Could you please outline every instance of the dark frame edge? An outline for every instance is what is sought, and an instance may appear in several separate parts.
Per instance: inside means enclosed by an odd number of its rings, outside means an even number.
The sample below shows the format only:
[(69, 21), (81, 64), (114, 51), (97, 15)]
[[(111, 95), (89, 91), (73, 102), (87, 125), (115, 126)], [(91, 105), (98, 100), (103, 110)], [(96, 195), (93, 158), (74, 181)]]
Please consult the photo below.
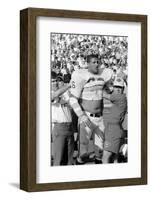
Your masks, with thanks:
[(115, 13), (107, 12), (95, 11), (91, 11), (73, 10), (55, 9), (41, 8), (29, 7), (24, 10), (28, 9), (27, 10), (32, 13), (32, 15), (36, 16), (53, 17), (70, 18), (75, 18), (98, 20), (102, 20), (119, 21), (136, 22), (142, 22), (146, 16), (147, 15), (139, 14)]
[(33, 121), (32, 118), (36, 116), (34, 110), (36, 105), (35, 100), (35, 92), (32, 91), (36, 91), (35, 85), (37, 80), (32, 78), (35, 76), (35, 73), (33, 65), (33, 61), (35, 58), (32, 51), (33, 43), (31, 24), (31, 20), (30, 11), (29, 9), (25, 9), (20, 11), (20, 189), (27, 191), (31, 191), (32, 188), (34, 188), (36, 178), (35, 165), (36, 165), (35, 161), (36, 157), (34, 151), (33, 153), (32, 147), (35, 146), (35, 136), (36, 130), (34, 125), (31, 125)]
[(27, 147), (28, 143), (27, 145), (28, 138), (27, 140), (28, 118), (28, 112), (27, 114), (28, 108), (28, 80), (27, 76), (28, 72), (28, 62), (28, 11), (29, 10), (25, 9), (21, 11), (20, 12), (20, 189), (26, 190), (27, 192), (28, 188), (28, 169), (29, 171), (28, 164), (28, 152), (26, 151)]
[[(66, 190), (84, 189), (92, 189), (99, 188), (114, 187), (131, 186), (142, 185), (146, 185), (146, 182), (144, 182), (144, 179), (140, 178), (128, 178), (126, 179), (121, 179), (103, 180), (94, 180), (86, 181), (68, 182), (50, 183), (38, 183), (34, 185), (32, 185), (34, 186), (27, 191), (30, 192), (40, 192), (49, 191)], [(117, 182), (118, 180), (118, 184)]]
[(147, 184), (147, 170), (148, 172), (147, 163), (148, 163), (147, 156), (147, 51), (147, 37), (148, 39), (147, 30), (148, 17), (146, 14), (143, 18), (141, 25), (141, 50), (142, 48), (141, 55), (141, 93), (141, 174), (144, 184)]

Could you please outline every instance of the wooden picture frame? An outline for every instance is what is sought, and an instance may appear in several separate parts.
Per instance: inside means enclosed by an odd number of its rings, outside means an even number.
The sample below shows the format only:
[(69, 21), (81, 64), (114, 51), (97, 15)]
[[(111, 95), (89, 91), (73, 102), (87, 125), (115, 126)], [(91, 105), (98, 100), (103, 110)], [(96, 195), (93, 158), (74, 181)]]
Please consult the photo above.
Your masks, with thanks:
[[(147, 184), (147, 16), (145, 15), (128, 14), (110, 13), (96, 12), (84, 11), (62, 10), (49, 9), (33, 8), (28, 8), (20, 11), (20, 17), (20, 189), (31, 192), (34, 191), (61, 190), (71, 189), (94, 188), (114, 186), (139, 185)], [(75, 181), (66, 182), (46, 183), (37, 183), (36, 180), (36, 20), (39, 16), (51, 18), (53, 17), (76, 19), (87, 20), (96, 20), (128, 22), (137, 22), (141, 23), (141, 177), (137, 177), (121, 179), (99, 180)]]

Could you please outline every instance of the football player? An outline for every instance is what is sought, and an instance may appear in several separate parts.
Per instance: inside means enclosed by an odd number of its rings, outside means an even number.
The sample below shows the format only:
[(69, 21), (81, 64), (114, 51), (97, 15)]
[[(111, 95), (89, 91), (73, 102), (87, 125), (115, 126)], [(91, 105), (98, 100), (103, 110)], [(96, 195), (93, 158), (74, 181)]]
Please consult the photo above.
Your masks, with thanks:
[(84, 164), (88, 154), (88, 147), (90, 139), (92, 138), (94, 143), (95, 157), (95, 163), (101, 163), (101, 158), (98, 149), (95, 144), (95, 138), (97, 137), (99, 140), (99, 150), (103, 151), (104, 133), (103, 135), (104, 130), (104, 126), (102, 114), (103, 108), (103, 100), (102, 91), (104, 86), (112, 77), (112, 70), (105, 68), (100, 70), (99, 60), (98, 55), (92, 54), (87, 56), (87, 69), (81, 69), (73, 72), (71, 79), (71, 91), (70, 104), (79, 119), (79, 156), (77, 160), (78, 164)]

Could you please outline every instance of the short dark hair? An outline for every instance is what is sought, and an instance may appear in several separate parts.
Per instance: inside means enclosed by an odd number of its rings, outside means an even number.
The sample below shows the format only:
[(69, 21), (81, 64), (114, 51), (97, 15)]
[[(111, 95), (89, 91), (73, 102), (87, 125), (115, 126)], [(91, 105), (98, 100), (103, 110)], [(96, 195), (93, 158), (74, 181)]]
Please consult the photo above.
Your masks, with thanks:
[(52, 71), (51, 72), (51, 79), (56, 79), (57, 76), (56, 72)]
[(86, 59), (88, 64), (89, 62), (90, 64), (91, 59), (94, 58), (98, 59), (98, 57), (99, 59), (98, 54), (92, 54), (88, 55)]

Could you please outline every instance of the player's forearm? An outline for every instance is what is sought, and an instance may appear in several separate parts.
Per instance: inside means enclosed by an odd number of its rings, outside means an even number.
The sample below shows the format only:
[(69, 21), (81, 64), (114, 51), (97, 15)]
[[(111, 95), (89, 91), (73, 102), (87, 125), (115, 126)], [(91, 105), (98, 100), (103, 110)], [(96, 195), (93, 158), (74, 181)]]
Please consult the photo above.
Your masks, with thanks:
[(78, 117), (82, 117), (80, 116), (84, 115), (84, 113), (81, 107), (78, 102), (77, 98), (73, 97), (70, 97), (69, 101), (70, 105)]
[(69, 83), (68, 85), (66, 85), (56, 91), (52, 94), (51, 99), (52, 101), (56, 98), (63, 94), (65, 92), (70, 88), (70, 87)]

